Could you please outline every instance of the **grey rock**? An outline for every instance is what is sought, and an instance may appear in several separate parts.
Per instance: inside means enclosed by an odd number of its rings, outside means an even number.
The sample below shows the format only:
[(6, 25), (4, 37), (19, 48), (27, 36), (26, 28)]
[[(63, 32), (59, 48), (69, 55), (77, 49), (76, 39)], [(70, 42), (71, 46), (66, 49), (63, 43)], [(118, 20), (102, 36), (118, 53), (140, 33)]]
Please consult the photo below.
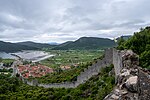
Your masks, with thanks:
[(128, 80), (127, 78), (127, 81), (125, 83), (126, 88), (130, 91), (133, 92), (137, 92), (138, 88), (137, 90), (138, 81), (138, 77), (136, 76), (131, 76), (131, 78), (130, 76)]

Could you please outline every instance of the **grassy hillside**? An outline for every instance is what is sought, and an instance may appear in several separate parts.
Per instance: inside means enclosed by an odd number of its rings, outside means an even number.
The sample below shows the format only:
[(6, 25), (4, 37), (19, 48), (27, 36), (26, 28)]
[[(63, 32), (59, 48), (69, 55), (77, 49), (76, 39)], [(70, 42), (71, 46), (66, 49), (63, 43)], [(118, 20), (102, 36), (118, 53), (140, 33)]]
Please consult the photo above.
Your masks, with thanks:
[(102, 38), (90, 37), (83, 37), (73, 42), (69, 42), (62, 44), (61, 44), (58, 46), (52, 49), (55, 50), (87, 50), (98, 49), (102, 49), (115, 46), (115, 42), (112, 40), (106, 38)]

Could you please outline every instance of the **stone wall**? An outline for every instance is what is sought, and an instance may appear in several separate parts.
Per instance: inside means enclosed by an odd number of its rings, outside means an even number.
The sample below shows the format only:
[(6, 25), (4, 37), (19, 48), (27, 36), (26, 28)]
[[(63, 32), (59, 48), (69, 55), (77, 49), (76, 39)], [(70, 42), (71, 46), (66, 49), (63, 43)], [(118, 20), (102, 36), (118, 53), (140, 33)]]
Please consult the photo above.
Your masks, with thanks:
[[(106, 49), (104, 54), (105, 54), (103, 59), (101, 61), (100, 59), (96, 61), (98, 62), (95, 63), (91, 65), (93, 66), (88, 66), (88, 68), (85, 68), (83, 72), (82, 71), (78, 77), (77, 75), (77, 81), (71, 82), (56, 83), (44, 84), (40, 84), (35, 80), (29, 81), (25, 79), (22, 77), (21, 78), (22, 81), (27, 84), (33, 86), (41, 86), (45, 88), (74, 88), (78, 86), (79, 85), (84, 83), (94, 75), (97, 75), (100, 71), (101, 68), (104, 67), (108, 66), (113, 63), (113, 57), (112, 59), (113, 55), (113, 50), (111, 47), (110, 49)], [(14, 69), (16, 73), (17, 72), (18, 72), (16, 68)]]
[(105, 67), (111, 64), (113, 64), (114, 65), (116, 81), (116, 86), (112, 92), (108, 95), (106, 96), (104, 100), (150, 100), (150, 72), (146, 70), (146, 71), (144, 70), (140, 67), (138, 67), (139, 61), (138, 56), (130, 50), (128, 50), (120, 51), (113, 48), (105, 50), (105, 55), (103, 59), (101, 60), (96, 60), (98, 61), (87, 68), (85, 68), (83, 72), (82, 71), (78, 77), (77, 75), (77, 81), (71, 82), (56, 83), (44, 84), (39, 84), (37, 80), (28, 81), (27, 79), (24, 79), (18, 71), (17, 67), (14, 66), (14, 76), (16, 73), (20, 74), (20, 77), (23, 82), (29, 85), (34, 86), (40, 86), (46, 88), (75, 88), (79, 85), (84, 83), (94, 75), (97, 75), (102, 67)]
[(121, 68), (122, 70), (122, 59), (121, 55), (122, 57), (122, 52), (118, 50), (114, 49), (113, 50), (113, 63), (115, 67), (114, 66), (116, 76), (118, 76), (120, 73)]
[[(106, 49), (104, 53), (104, 57), (101, 61), (100, 59), (96, 61), (98, 62), (95, 63), (91, 65), (93, 66), (88, 66), (88, 68), (85, 68), (83, 72), (82, 71), (78, 77), (77, 75), (77, 81), (71, 82), (56, 83), (44, 84), (40, 84), (36, 81), (35, 80), (29, 81), (28, 81), (22, 77), (21, 76), (21, 81), (22, 79), (24, 83), (31, 85), (44, 86), (42, 87), (48, 88), (52, 87), (57, 88), (74, 88), (78, 86), (79, 85), (84, 83), (94, 75), (96, 75), (101, 71), (99, 70), (103, 67), (109, 66), (110, 64), (114, 64), (115, 68), (114, 66), (116, 77), (116, 81), (118, 76), (120, 73), (121, 68), (122, 70), (122, 55), (125, 53), (122, 51), (120, 51), (113, 48), (109, 48), (111, 49)], [(16, 73), (20, 74), (17, 69), (17, 67), (14, 67), (14, 73)]]
[(104, 100), (150, 100), (150, 71), (148, 74), (148, 69), (145, 73), (141, 67), (139, 67), (139, 59), (138, 55), (135, 54), (132, 50), (128, 50), (120, 51), (114, 49), (113, 52), (113, 62), (115, 70), (116, 78), (116, 85), (112, 92), (108, 95), (106, 96)]

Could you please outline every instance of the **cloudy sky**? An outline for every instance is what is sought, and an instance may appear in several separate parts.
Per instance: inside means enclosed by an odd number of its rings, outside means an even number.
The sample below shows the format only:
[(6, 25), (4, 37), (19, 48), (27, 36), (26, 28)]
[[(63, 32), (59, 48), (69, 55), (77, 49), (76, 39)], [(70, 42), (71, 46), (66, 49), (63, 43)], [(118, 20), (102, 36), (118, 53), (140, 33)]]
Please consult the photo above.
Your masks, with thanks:
[(59, 42), (59, 43), (72, 40), (76, 40), (80, 37), (87, 36), (97, 37), (112, 38), (112, 39), (118, 36), (125, 35), (133, 34), (133, 32), (138, 31), (139, 27), (144, 27), (150, 25), (150, 0), (0, 0), (0, 40), (5, 41), (13, 42), (24, 41), (46, 42)]

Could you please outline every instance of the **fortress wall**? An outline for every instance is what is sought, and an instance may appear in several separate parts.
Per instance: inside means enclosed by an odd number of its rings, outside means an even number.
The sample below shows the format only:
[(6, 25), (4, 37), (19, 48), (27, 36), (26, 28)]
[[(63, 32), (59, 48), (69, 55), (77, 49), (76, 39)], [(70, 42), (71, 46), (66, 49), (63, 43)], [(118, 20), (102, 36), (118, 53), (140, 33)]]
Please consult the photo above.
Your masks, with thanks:
[(121, 70), (123, 67), (123, 62), (122, 64), (123, 60), (122, 57), (126, 51), (122, 51), (114, 49), (113, 50), (113, 63), (115, 71), (115, 76), (116, 80), (118, 76), (119, 75)]
[(82, 71), (78, 77), (77, 75), (77, 81), (71, 82), (56, 83), (44, 84), (39, 84), (36, 80), (28, 81), (24, 79), (22, 79), (24, 83), (25, 83), (32, 86), (41, 86), (45, 88), (74, 88), (78, 86), (79, 85), (84, 83), (94, 75), (96, 75), (101, 71), (99, 70), (103, 67), (105, 67), (113, 63), (113, 50), (112, 48), (110, 49), (106, 49), (105, 51), (105, 55), (103, 59), (101, 61), (100, 58), (97, 62), (97, 63), (92, 64), (92, 66), (88, 66), (88, 68), (85, 68), (83, 72)]

